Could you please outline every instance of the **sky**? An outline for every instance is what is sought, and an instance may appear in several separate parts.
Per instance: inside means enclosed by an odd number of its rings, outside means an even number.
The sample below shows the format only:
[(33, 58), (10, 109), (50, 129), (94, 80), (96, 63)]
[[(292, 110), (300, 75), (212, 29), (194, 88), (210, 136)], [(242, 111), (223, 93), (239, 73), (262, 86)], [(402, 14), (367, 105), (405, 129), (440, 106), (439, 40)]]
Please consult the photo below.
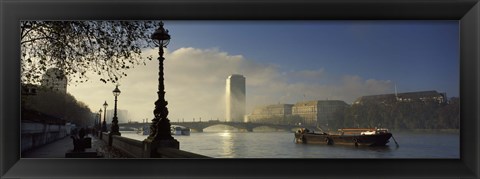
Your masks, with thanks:
[[(164, 21), (165, 26), (172, 38), (165, 52), (165, 88), (170, 120), (175, 122), (183, 120), (191, 121), (195, 118), (205, 120), (223, 120), (225, 116), (225, 79), (232, 74), (241, 74), (246, 77), (247, 115), (255, 107), (272, 104), (285, 103), (292, 104), (305, 100), (342, 100), (350, 104), (360, 96), (394, 93), (396, 88), (399, 93), (430, 90), (447, 93), (447, 97), (459, 97), (459, 21)], [(152, 60), (143, 65), (125, 71), (128, 75), (119, 81), (121, 94), (118, 98), (118, 108), (128, 110), (132, 121), (140, 121), (153, 118), (154, 103), (157, 99), (158, 77), (158, 61)], [(100, 82), (99, 77), (91, 74), (89, 82), (78, 84), (69, 84), (67, 91), (77, 99), (88, 105), (92, 111), (98, 111), (106, 100), (109, 108), (113, 109), (114, 98), (112, 92), (116, 84)], [(151, 55), (156, 59), (159, 48), (142, 50), (145, 56)]]

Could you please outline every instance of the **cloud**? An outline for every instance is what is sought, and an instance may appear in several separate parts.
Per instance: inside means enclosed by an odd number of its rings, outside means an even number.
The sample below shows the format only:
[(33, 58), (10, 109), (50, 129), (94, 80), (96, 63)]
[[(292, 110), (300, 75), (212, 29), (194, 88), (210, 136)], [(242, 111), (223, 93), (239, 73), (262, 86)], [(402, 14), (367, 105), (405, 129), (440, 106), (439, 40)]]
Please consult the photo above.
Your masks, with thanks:
[[(319, 79), (325, 78), (328, 69), (292, 71), (287, 73), (280, 70), (280, 66), (276, 64), (264, 64), (249, 60), (241, 55), (236, 55), (223, 52), (218, 49), (201, 49), (188, 47), (165, 52), (165, 82), (166, 100), (168, 101), (169, 117), (171, 121), (183, 120), (190, 121), (194, 118), (198, 120), (225, 119), (225, 86), (226, 78), (232, 74), (241, 74), (246, 77), (247, 105), (247, 113), (251, 112), (254, 107), (263, 105), (281, 103), (294, 103), (305, 99), (310, 100), (337, 99), (351, 103), (355, 98), (365, 95), (387, 93), (391, 92), (392, 86), (390, 81), (371, 79), (366, 80), (358, 76), (346, 74), (333, 84), (322, 84)], [(127, 71), (128, 76), (120, 80), (122, 94), (119, 96), (118, 109), (127, 109), (134, 120), (141, 121), (146, 118), (153, 119), (154, 103), (157, 99), (158, 79), (158, 60), (147, 61), (146, 66), (138, 66)], [(104, 84), (98, 81), (95, 77), (91, 77), (90, 82), (69, 87), (69, 92), (90, 106), (92, 110), (97, 111), (106, 99), (109, 104), (109, 108), (113, 109), (113, 96), (111, 91), (116, 87), (112, 84)], [(157, 51), (153, 49), (144, 51), (146, 55), (157, 56)]]
[(310, 70), (294, 71), (289, 74), (290, 76), (291, 74), (294, 78), (305, 79), (316, 79), (323, 78), (325, 71), (325, 70), (326, 69), (322, 68), (318, 70)]

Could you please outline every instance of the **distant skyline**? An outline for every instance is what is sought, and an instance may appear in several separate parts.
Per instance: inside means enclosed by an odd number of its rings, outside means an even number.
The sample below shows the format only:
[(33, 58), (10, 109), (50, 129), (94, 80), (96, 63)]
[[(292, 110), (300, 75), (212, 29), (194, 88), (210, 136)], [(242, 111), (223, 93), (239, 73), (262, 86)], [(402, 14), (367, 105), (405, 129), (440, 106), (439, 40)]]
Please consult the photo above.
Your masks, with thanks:
[[(440, 92), (446, 92), (448, 97), (459, 96), (459, 21), (163, 21), (172, 38), (166, 50), (165, 59), (165, 85), (170, 121), (182, 120), (189, 121), (193, 118), (205, 120), (225, 118), (225, 79), (232, 74), (243, 74), (246, 78), (247, 114), (256, 106), (281, 103), (294, 103), (304, 100), (342, 100), (350, 104), (359, 96), (394, 93), (395, 84), (399, 93), (405, 92), (433, 90)], [(158, 83), (158, 48), (142, 50), (145, 55), (152, 55), (154, 60), (148, 61), (146, 66), (141, 65), (126, 71), (128, 76), (121, 79), (119, 88), (122, 92), (118, 99), (119, 108), (127, 110), (134, 120), (141, 122), (144, 118), (152, 119)], [(77, 99), (88, 105), (94, 112), (99, 110), (105, 100), (110, 104), (108, 108), (113, 108), (113, 96), (111, 91), (115, 88), (114, 84), (100, 82), (96, 75), (90, 75), (89, 82), (78, 84), (69, 84), (67, 91)]]

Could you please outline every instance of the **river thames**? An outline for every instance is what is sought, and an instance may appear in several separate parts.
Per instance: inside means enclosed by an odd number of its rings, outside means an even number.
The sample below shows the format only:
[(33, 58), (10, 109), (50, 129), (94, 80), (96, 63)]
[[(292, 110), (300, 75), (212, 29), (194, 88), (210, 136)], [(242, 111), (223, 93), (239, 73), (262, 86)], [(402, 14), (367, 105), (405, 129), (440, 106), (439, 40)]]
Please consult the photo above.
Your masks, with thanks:
[[(294, 134), (291, 132), (242, 132), (219, 131), (215, 132), (192, 133), (190, 136), (174, 136), (180, 143), (180, 149), (183, 150), (216, 158), (411, 158), (425, 158), (456, 159), (460, 157), (460, 136), (458, 132), (392, 132), (400, 147), (397, 147), (391, 138), (386, 147), (361, 147), (337, 145), (315, 145), (311, 144), (307, 145), (294, 143)], [(122, 136), (138, 140), (144, 140), (146, 136), (139, 135), (134, 132), (122, 131)]]

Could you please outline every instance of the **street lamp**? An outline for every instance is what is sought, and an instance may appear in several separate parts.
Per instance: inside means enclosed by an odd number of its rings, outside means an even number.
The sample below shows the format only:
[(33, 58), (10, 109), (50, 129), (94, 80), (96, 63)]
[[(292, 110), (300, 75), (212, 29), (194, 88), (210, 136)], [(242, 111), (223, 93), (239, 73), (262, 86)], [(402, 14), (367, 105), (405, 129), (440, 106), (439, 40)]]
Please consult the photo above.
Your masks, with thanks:
[(164, 29), (163, 22), (158, 23), (160, 26), (151, 36), (155, 44), (159, 46), (159, 58), (158, 56), (159, 65), (158, 92), (157, 90), (158, 99), (155, 103), (155, 108), (153, 112), (154, 114), (154, 118), (150, 127), (150, 134), (146, 140), (150, 142), (155, 143), (159, 147), (164, 147), (179, 148), (179, 142), (172, 137), (170, 129), (171, 125), (168, 118), (168, 111), (167, 107), (166, 107), (168, 103), (165, 99), (164, 73), (164, 68), (163, 61), (165, 60), (164, 56), (163, 58), (164, 52), (163, 48), (166, 48), (170, 40), (170, 35), (168, 34), (168, 30)]
[(97, 115), (98, 115), (98, 123), (96, 124), (97, 128), (96, 127), (97, 133), (101, 131), (101, 125), (102, 127), (101, 120), (102, 122), (101, 118), (102, 114), (102, 110), (100, 107), (100, 109)]
[(103, 112), (101, 108), (100, 109), (98, 114), (99, 118), (98, 123), (97, 125), (100, 130), (101, 127), (101, 120), (102, 112)]
[(120, 94), (122, 92), (118, 89), (118, 85), (115, 86), (117, 87), (113, 90), (113, 94), (115, 97), (114, 112), (114, 116), (112, 121), (110, 134), (115, 135), (121, 135), (119, 131), (118, 121), (117, 114), (117, 98)]
[(105, 102), (103, 105), (104, 109), (104, 119), (102, 125), (102, 132), (107, 132), (106, 116), (106, 109), (108, 105), (106, 101)]

